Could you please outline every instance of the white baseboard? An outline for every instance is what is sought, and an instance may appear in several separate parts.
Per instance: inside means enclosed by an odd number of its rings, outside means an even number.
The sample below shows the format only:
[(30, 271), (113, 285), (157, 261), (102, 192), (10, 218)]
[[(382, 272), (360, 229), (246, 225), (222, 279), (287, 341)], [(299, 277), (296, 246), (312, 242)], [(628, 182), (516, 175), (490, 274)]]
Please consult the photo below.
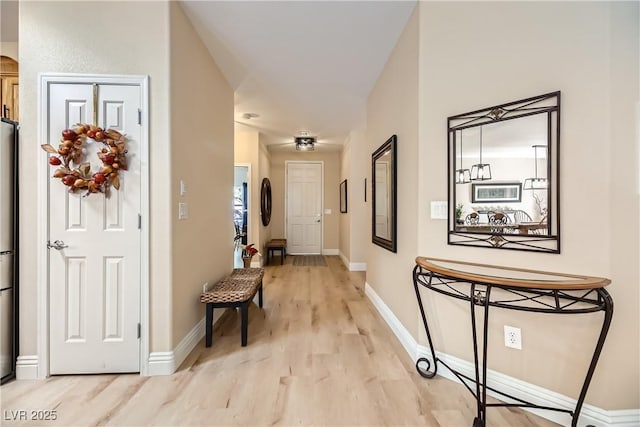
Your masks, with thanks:
[(339, 255), (345, 265), (349, 271), (366, 271), (366, 263), (354, 263), (350, 262), (348, 258), (340, 251)]
[(339, 255), (339, 249), (323, 249), (322, 251), (322, 255)]
[[(173, 351), (163, 352), (152, 352), (149, 356), (148, 376), (153, 376), (172, 375), (200, 341), (205, 334), (205, 318), (203, 317), (180, 342)], [(216, 321), (220, 318), (224, 310), (214, 310), (214, 318), (213, 320), (214, 326)]]
[[(487, 370), (488, 385), (515, 397), (529, 401), (535, 404), (572, 410), (575, 408), (576, 400), (558, 393), (492, 370)], [(414, 362), (422, 356), (432, 361), (429, 347), (418, 345), (416, 341), (369, 284), (365, 282), (365, 293), (390, 327)], [(618, 410), (606, 410), (584, 403), (577, 426), (591, 425), (613, 427), (630, 427), (640, 425), (640, 409)], [(459, 372), (471, 377), (475, 377), (475, 371), (473, 363), (444, 353), (436, 352), (437, 357)], [(554, 411), (544, 410), (536, 410), (523, 408), (537, 415), (563, 425), (570, 425), (570, 417), (566, 414)], [(438, 375), (459, 382), (457, 378), (445, 367), (441, 365), (438, 369)], [(510, 401), (488, 390), (488, 394), (503, 401)]]
[(23, 356), (18, 356), (16, 363), (16, 380), (34, 380), (39, 379), (38, 374), (38, 355), (25, 355)]

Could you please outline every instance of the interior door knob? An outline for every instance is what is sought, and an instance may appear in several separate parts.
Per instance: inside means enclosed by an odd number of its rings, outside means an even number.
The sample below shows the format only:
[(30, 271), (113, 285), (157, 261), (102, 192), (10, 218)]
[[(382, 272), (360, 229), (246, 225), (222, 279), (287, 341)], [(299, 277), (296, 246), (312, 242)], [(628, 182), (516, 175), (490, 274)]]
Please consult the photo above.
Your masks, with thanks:
[(69, 247), (63, 241), (59, 240), (55, 240), (52, 244), (49, 240), (47, 243), (47, 247), (50, 249), (62, 250), (63, 249)]

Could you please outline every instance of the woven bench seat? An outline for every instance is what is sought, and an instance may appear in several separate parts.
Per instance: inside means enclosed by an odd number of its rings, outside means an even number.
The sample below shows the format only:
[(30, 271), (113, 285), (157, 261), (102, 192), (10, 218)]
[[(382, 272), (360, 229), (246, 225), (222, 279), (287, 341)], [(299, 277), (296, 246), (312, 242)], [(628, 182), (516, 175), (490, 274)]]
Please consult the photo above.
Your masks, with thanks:
[(230, 275), (224, 278), (217, 283), (210, 289), (202, 293), (199, 301), (206, 304), (206, 338), (205, 336), (206, 347), (210, 347), (212, 342), (213, 316), (213, 312), (214, 308), (235, 308), (240, 307), (241, 311), (241, 342), (242, 346), (247, 346), (248, 307), (255, 294), (259, 293), (259, 305), (262, 309), (263, 303), (263, 295), (262, 280), (264, 276), (264, 268), (248, 268), (244, 269), (234, 269)]

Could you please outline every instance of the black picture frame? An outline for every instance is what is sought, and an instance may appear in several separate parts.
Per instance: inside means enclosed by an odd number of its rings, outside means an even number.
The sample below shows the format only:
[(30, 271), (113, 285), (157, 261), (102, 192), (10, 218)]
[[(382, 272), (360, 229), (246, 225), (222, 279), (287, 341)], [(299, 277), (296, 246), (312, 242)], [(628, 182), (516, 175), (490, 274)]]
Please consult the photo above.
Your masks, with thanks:
[(504, 183), (472, 183), (471, 190), (471, 197), (472, 203), (518, 203), (522, 201), (522, 182), (506, 182)]
[(347, 203), (347, 181), (345, 178), (340, 184), (340, 212), (342, 213), (346, 213), (348, 212)]
[[(397, 193), (396, 189), (397, 183), (397, 136), (393, 135), (372, 154), (372, 178), (371, 182), (372, 188), (372, 243), (373, 243), (394, 253), (397, 253)], [(380, 227), (379, 216), (384, 219), (380, 222), (384, 225)], [(382, 171), (376, 172), (379, 165)]]

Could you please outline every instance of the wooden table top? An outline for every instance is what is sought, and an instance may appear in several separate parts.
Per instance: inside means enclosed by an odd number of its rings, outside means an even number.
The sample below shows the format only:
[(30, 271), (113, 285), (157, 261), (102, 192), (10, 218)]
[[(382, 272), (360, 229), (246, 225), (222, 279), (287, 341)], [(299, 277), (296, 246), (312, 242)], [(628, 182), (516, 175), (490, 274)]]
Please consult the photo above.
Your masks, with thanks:
[(575, 290), (582, 290), (602, 288), (610, 284), (610, 279), (591, 276), (543, 271), (459, 261), (427, 257), (417, 257), (415, 261), (417, 265), (429, 271), (451, 277), (467, 281), (502, 286), (536, 289)]

